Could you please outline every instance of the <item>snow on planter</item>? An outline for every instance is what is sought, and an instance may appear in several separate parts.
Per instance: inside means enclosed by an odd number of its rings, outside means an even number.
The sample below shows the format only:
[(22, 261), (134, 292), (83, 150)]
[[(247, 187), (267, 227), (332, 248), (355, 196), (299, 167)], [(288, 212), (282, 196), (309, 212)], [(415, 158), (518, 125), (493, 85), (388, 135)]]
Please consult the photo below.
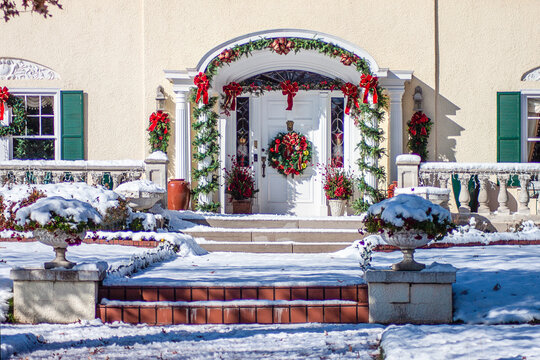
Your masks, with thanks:
[(91, 205), (82, 201), (74, 199), (67, 199), (57, 196), (42, 198), (38, 200), (33, 204), (19, 209), (16, 214), (16, 221), (18, 225), (24, 226), (29, 220), (33, 220), (42, 225), (49, 223), (55, 214), (69, 220), (73, 223), (72, 227), (76, 227), (77, 223), (82, 222), (88, 223), (90, 221), (97, 224), (101, 222), (101, 216), (97, 210)]
[(137, 193), (139, 192), (144, 193), (142, 192), (153, 193), (165, 193), (166, 191), (164, 188), (158, 185), (151, 181), (147, 180), (135, 180), (137, 181), (132, 181), (121, 184), (114, 191), (121, 194), (127, 192)]

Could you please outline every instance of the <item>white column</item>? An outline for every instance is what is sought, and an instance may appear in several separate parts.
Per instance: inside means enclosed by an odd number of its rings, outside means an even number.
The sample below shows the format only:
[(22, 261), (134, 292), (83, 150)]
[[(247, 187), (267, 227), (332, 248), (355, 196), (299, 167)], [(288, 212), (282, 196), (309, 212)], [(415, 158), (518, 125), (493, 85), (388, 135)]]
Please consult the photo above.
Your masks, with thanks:
[(189, 89), (175, 90), (175, 101), (176, 105), (175, 114), (175, 119), (176, 123), (175, 130), (175, 174), (176, 178), (185, 180), (189, 182), (191, 177), (190, 174), (190, 129), (188, 97), (188, 93)]
[(223, 169), (226, 165), (227, 145), (226, 141), (227, 137), (227, 120), (224, 118), (220, 118), (218, 122), (220, 137), (219, 141), (220, 145), (219, 160), (221, 165), (218, 171), (219, 173), (220, 185), (219, 190), (220, 212), (224, 215), (226, 212), (226, 196), (225, 189), (226, 191), (225, 177), (225, 173)]
[(389, 121), (390, 125), (389, 144), (389, 156), (390, 162), (389, 169), (389, 180), (393, 181), (397, 180), (397, 174), (396, 157), (403, 153), (403, 118), (402, 99), (405, 89), (403, 85), (397, 85), (393, 86), (386, 86), (386, 89), (389, 95), (390, 105), (390, 117)]

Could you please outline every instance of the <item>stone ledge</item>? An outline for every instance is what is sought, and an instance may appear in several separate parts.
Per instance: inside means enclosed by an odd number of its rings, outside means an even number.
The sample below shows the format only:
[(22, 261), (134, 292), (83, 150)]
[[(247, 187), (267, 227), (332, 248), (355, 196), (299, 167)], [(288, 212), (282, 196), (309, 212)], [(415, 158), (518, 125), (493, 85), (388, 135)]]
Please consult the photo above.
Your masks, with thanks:
[(456, 282), (456, 271), (451, 272), (419, 271), (404, 271), (382, 270), (368, 270), (366, 273), (366, 281), (369, 283), (394, 283), (435, 284), (448, 284)]
[(27, 268), (15, 268), (10, 271), (10, 278), (15, 281), (63, 281), (67, 282), (82, 281), (102, 281), (107, 273), (103, 270), (91, 270), (57, 269)]

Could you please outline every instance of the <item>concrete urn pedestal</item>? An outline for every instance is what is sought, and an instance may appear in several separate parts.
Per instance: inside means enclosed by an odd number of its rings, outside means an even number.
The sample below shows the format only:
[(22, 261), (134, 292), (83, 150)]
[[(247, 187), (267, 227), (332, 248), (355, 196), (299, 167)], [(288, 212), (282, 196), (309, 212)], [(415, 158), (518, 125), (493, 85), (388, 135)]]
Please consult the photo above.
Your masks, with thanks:
[(14, 303), (14, 316), (19, 323), (70, 323), (82, 320), (92, 320), (96, 318), (96, 305), (98, 298), (98, 285), (105, 277), (107, 265), (104, 261), (97, 264), (81, 264), (72, 269), (57, 268), (53, 269), (33, 268), (15, 268), (11, 270), (10, 276), (13, 281)]
[(452, 284), (456, 279), (456, 269), (449, 265), (434, 264), (421, 271), (367, 270), (366, 275), (366, 280), (368, 284), (369, 318), (369, 323), (396, 324), (440, 324), (452, 322)]

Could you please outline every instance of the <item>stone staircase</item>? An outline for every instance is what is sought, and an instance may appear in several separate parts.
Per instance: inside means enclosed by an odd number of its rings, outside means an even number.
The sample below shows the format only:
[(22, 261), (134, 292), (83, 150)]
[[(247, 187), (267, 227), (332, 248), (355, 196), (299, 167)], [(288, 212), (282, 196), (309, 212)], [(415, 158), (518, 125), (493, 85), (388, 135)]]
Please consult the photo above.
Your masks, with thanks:
[(236, 217), (216, 216), (194, 219), (186, 219), (201, 226), (183, 231), (196, 238), (199, 244), (208, 251), (283, 253), (311, 253), (334, 252), (342, 249), (350, 245), (355, 240), (364, 237), (357, 232), (361, 222), (358, 217), (332, 217), (310, 218), (298, 218), (286, 216), (273, 218), (261, 218), (257, 216), (242, 216)]

